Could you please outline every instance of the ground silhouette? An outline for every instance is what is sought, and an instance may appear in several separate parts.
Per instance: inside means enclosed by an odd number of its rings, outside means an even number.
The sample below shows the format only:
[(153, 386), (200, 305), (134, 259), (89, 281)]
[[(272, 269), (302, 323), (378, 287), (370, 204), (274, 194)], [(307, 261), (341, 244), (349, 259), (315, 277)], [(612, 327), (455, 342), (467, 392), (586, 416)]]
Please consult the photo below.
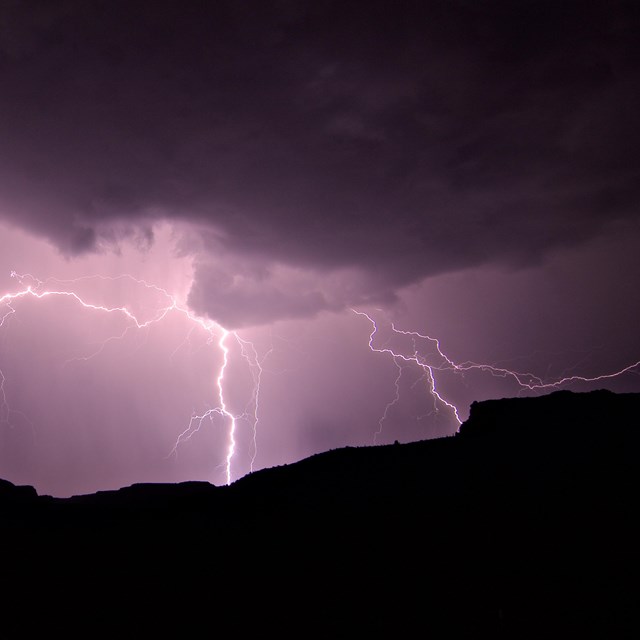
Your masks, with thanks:
[(527, 638), (620, 637), (639, 632), (639, 584), (640, 394), (558, 392), (542, 397), (495, 400), (472, 404), (469, 418), (454, 437), (412, 443), (332, 450), (290, 465), (258, 471), (225, 488), (199, 482), (170, 485), (141, 485), (62, 500), (36, 494), (35, 489), (0, 481), (0, 540), (3, 552), (2, 638), (25, 637), (37, 632), (62, 632), (69, 636), (117, 632), (121, 637), (159, 634), (271, 633), (306, 636), (480, 637)]

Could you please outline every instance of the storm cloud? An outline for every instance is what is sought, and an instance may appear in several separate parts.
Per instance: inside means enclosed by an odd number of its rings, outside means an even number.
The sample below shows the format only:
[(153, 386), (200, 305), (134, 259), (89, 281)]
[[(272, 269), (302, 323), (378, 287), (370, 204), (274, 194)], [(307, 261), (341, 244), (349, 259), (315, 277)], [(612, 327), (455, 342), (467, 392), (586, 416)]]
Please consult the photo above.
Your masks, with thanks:
[(167, 219), (198, 231), (200, 256), (190, 300), (193, 307), (235, 327), (333, 310), (364, 301), (392, 301), (399, 288), (432, 276), (478, 265), (518, 266), (537, 262), (550, 251), (591, 239), (614, 223), (637, 220), (639, 195), (640, 7), (631, 2), (369, 2), (163, 2), (4, 2), (0, 11), (0, 216), (52, 242), (67, 256), (110, 249), (125, 237), (151, 243), (153, 222)]

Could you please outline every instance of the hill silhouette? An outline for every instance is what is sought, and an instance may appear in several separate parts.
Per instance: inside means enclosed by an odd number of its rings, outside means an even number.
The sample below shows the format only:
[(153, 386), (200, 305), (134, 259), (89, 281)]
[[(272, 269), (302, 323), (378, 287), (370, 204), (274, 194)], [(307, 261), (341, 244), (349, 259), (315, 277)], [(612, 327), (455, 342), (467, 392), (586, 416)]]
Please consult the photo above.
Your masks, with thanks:
[(122, 636), (176, 633), (270, 633), (311, 637), (353, 635), (534, 638), (594, 636), (611, 638), (639, 632), (640, 528), (638, 514), (640, 478), (640, 394), (557, 392), (541, 397), (476, 402), (457, 435), (432, 441), (332, 450), (293, 464), (255, 472), (224, 488), (204, 483), (146, 484), (65, 499), (37, 495), (34, 489), (0, 481), (1, 542), (3, 551), (2, 637), (24, 637), (42, 631), (81, 635), (115, 632)]

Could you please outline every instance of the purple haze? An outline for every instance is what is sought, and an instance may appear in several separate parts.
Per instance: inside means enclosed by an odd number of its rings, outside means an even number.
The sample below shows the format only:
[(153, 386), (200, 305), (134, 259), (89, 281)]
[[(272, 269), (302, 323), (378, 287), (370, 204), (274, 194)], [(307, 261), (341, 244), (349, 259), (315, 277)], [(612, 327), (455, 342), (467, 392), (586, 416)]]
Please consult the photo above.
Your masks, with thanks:
[[(254, 447), (256, 366), (248, 367), (237, 339), (230, 340), (224, 399), (238, 420), (231, 478), (338, 446), (402, 441), (447, 435), (458, 428), (450, 410), (431, 396), (424, 369), (405, 365), (398, 382), (399, 402), (393, 403), (399, 371), (392, 357), (369, 351), (370, 324), (351, 310), (367, 311), (381, 324), (376, 344), (411, 355), (430, 346), (391, 334), (390, 327), (430, 334), (455, 363), (476, 362), (527, 372), (549, 381), (575, 375), (591, 378), (620, 370), (639, 360), (639, 212), (640, 10), (631, 2), (469, 2), (358, 3), (220, 2), (71, 2), (4, 3), (0, 11), (0, 296), (36, 281), (9, 277), (13, 270), (79, 293), (95, 304), (126, 307), (147, 320), (162, 304), (162, 295), (128, 279), (55, 282), (91, 276), (132, 276), (165, 289), (198, 319), (212, 320), (254, 344), (262, 368)], [(223, 357), (218, 340), (183, 314), (174, 313), (144, 329), (132, 328), (121, 315), (91, 312), (65, 298), (25, 299), (0, 307), (0, 369), (4, 378), (0, 415), (0, 476), (60, 496), (148, 481), (226, 480), (229, 419), (216, 413), (174, 448), (192, 417), (219, 407), (216, 385)], [(512, 379), (476, 371), (438, 373), (438, 391), (465, 416), (471, 401), (523, 392)], [(621, 376), (567, 387), (639, 390), (637, 368)]]

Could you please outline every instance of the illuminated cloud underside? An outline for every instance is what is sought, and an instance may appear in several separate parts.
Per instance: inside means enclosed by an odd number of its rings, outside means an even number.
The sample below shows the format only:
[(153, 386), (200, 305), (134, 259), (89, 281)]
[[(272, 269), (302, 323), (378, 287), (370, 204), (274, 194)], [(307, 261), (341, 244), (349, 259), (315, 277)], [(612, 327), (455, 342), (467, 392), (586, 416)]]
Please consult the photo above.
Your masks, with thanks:
[[(134, 334), (148, 336), (157, 325), (165, 325), (173, 342), (169, 347), (163, 339), (156, 364), (170, 370), (177, 355), (185, 349), (206, 354), (209, 372), (197, 373), (202, 363), (184, 362), (193, 375), (204, 376), (197, 387), (205, 392), (200, 405), (212, 404), (204, 410), (194, 410), (179, 423), (161, 425), (158, 436), (173, 434), (173, 440), (155, 462), (154, 479), (174, 479), (175, 465), (188, 447), (206, 448), (204, 479), (227, 483), (270, 462), (260, 455), (259, 441), (273, 439), (281, 427), (260, 404), (264, 394), (273, 393), (273, 378), (288, 379), (306, 377), (312, 387), (313, 370), (322, 357), (301, 352), (299, 338), (291, 341), (263, 327), (245, 331), (228, 330), (214, 320), (197, 314), (163, 287), (133, 275), (88, 275), (62, 279), (40, 279), (32, 273), (9, 272), (13, 285), (0, 299), (0, 329), (5, 337), (15, 334), (21, 315), (38, 314), (29, 332), (42, 325), (65, 323), (80, 327), (92, 337), (90, 349), (84, 336), (72, 334), (67, 345), (78, 344), (54, 365), (60, 380), (78, 367), (85, 372), (116, 366), (108, 376), (126, 377)], [(375, 382), (364, 375), (350, 386), (379, 387), (378, 403), (370, 403), (379, 416), (362, 417), (359, 425), (345, 423), (341, 438), (331, 444), (375, 444), (393, 441), (398, 435), (398, 417), (414, 412), (411, 422), (421, 423), (421, 432), (411, 434), (415, 438), (455, 432), (468, 410), (456, 400), (456, 379), (471, 375), (491, 378), (517, 393), (540, 393), (559, 388), (584, 388), (591, 383), (600, 385), (623, 380), (638, 374), (639, 360), (596, 375), (575, 374), (547, 377), (495, 364), (453, 360), (447, 355), (438, 338), (398, 328), (382, 309), (352, 310), (326, 316), (346, 325), (371, 352), (387, 356)], [(12, 373), (0, 366), (0, 412), (2, 428), (34, 435), (30, 447), (37, 452), (40, 431), (54, 429), (60, 418), (48, 413), (48, 425), (30, 417), (31, 408), (13, 397)], [(98, 488), (89, 478), (72, 474), (61, 483), (42, 481), (41, 490), (67, 494)], [(3, 356), (9, 352), (12, 372), (18, 361), (21, 379), (25, 367), (40, 367), (33, 353), (18, 353), (4, 341)], [(187, 264), (170, 249), (176, 231), (166, 227), (157, 229), (159, 248)], [(280, 445), (279, 462), (293, 461), (298, 456), (295, 442), (300, 433)], [(341, 374), (347, 360), (368, 361), (364, 353), (350, 354), (346, 348), (343, 357), (335, 359), (333, 376)], [(310, 389), (327, 407), (338, 407), (342, 401), (332, 397), (330, 387)], [(288, 408), (306, 406), (292, 385), (290, 397), (283, 397)], [(152, 407), (156, 399), (152, 397), (148, 413), (134, 416), (142, 423), (154, 421)], [(294, 368), (271, 366), (278, 351)], [(117, 478), (118, 454), (111, 459), (115, 471), (110, 482), (116, 485), (127, 482)], [(128, 253), (139, 260), (153, 261), (158, 258), (149, 249), (146, 254)], [(148, 382), (133, 375), (130, 384), (145, 390)], [(49, 463), (65, 467), (65, 456), (53, 454)], [(43, 402), (54, 390), (41, 387), (38, 394)], [(219, 433), (215, 444), (205, 435), (207, 429)], [(88, 429), (110, 429), (98, 420)], [(18, 479), (39, 484), (28, 472)], [(111, 403), (126, 405), (126, 398), (111, 397)], [(336, 327), (332, 340), (341, 343), (340, 329)], [(201, 469), (183, 469), (181, 473), (203, 474)], [(298, 329), (313, 320), (299, 320)], [(64, 431), (59, 434), (61, 442), (70, 435)], [(394, 415), (408, 398), (407, 408)], [(55, 329), (46, 341), (56, 341)], [(123, 408), (121, 420), (127, 420), (127, 411)], [(73, 392), (64, 402), (74, 401)], [(129, 256), (121, 255), (123, 265)], [(82, 436), (91, 441), (92, 433)], [(101, 393), (112, 394), (107, 387)], [(28, 246), (28, 236), (21, 239)]]

